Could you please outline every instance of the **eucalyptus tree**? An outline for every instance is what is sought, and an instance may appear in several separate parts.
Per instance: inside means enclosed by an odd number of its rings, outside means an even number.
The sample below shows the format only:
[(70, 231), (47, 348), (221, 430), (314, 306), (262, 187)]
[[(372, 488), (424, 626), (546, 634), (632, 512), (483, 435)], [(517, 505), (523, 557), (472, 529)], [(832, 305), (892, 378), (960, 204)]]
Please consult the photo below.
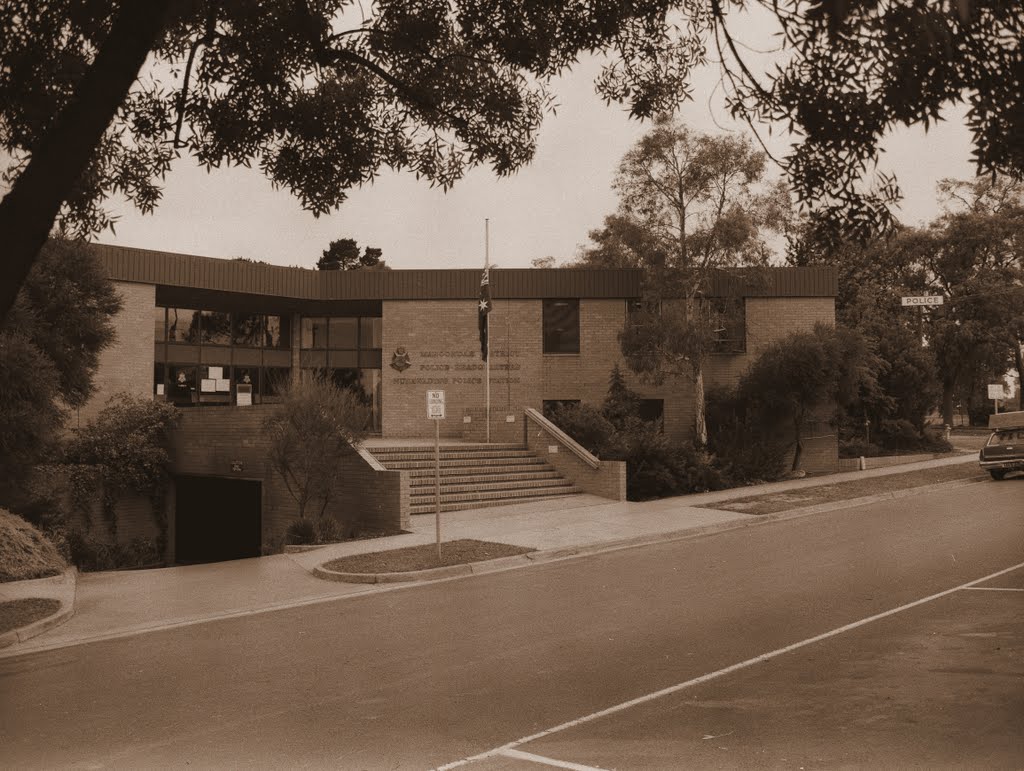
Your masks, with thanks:
[(659, 116), (650, 130), (624, 155), (613, 184), (619, 196), (619, 210), (605, 220), (605, 227), (591, 234), (593, 245), (580, 256), (585, 264), (641, 267), (645, 270), (644, 297), (629, 319), (619, 341), (628, 366), (646, 380), (660, 384), (668, 378), (683, 378), (692, 388), (695, 436), (702, 445), (707, 439), (703, 372), (707, 356), (719, 346), (724, 319), (708, 295), (714, 278), (725, 269), (766, 265), (772, 252), (764, 233), (788, 215), (788, 200), (783, 188), (765, 182), (766, 157), (746, 137), (716, 136), (696, 133), (669, 116)]

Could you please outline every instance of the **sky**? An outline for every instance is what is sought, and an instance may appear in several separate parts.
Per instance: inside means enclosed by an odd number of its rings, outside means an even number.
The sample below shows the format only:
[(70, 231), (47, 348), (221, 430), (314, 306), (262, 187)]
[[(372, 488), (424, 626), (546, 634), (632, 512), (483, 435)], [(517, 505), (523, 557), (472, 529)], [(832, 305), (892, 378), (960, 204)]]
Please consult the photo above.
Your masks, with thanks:
[[(245, 257), (277, 264), (312, 267), (332, 240), (348, 237), (362, 245), (380, 247), (391, 268), (472, 267), (484, 264), (485, 220), (489, 220), (491, 263), (503, 267), (529, 267), (532, 259), (554, 256), (559, 263), (572, 257), (618, 203), (611, 185), (619, 160), (650, 126), (630, 118), (620, 105), (605, 105), (592, 88), (601, 63), (589, 58), (554, 84), (558, 109), (542, 123), (535, 160), (510, 177), (496, 178), (487, 167), (475, 169), (446, 192), (408, 174), (384, 171), (372, 185), (352, 190), (339, 211), (314, 219), (286, 190), (275, 190), (257, 169), (238, 168), (203, 171), (188, 157), (178, 161), (166, 178), (162, 199), (154, 214), (144, 216), (123, 202), (110, 206), (120, 218), (113, 233), (106, 231), (97, 238), (99, 242), (224, 258)], [(886, 140), (879, 168), (896, 173), (905, 197), (897, 216), (908, 225), (928, 221), (940, 213), (934, 187), (942, 177), (971, 178), (970, 139), (961, 111), (949, 113), (926, 133), (923, 129), (900, 130)], [(694, 100), (685, 103), (678, 114), (691, 128), (709, 133), (750, 131), (727, 115), (715, 65), (694, 74)], [(790, 141), (776, 128), (769, 137), (765, 126), (760, 132), (774, 155), (783, 155)], [(751, 21), (745, 20), (748, 37), (759, 34)]]

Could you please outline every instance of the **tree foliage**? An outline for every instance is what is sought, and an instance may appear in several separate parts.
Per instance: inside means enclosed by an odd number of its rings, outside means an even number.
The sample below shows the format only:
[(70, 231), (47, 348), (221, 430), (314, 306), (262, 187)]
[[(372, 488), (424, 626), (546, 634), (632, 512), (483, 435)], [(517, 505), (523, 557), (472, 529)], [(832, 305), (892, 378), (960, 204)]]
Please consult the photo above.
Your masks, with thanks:
[(785, 191), (776, 185), (762, 184), (767, 158), (744, 138), (700, 134), (664, 114), (623, 158), (613, 184), (619, 195), (619, 211), (606, 219), (603, 228), (590, 234), (595, 246), (584, 250), (579, 258), (583, 264), (607, 267), (641, 267), (644, 271), (644, 297), (640, 309), (631, 315), (620, 339), (622, 353), (629, 367), (651, 382), (660, 383), (669, 377), (684, 377), (694, 388), (695, 435), (703, 445), (707, 436), (704, 415), (703, 368), (707, 355), (715, 348), (720, 321), (713, 305), (705, 299), (718, 272), (741, 266), (765, 265), (771, 252), (763, 234), (788, 216), (789, 204)]
[(73, 496), (78, 498), (76, 504), (85, 511), (89, 510), (97, 492), (91, 483), (97, 483), (104, 513), (111, 536), (116, 540), (117, 532), (116, 505), (125, 494), (133, 493), (149, 496), (159, 532), (158, 552), (163, 553), (167, 537), (167, 520), (164, 508), (164, 495), (168, 482), (170, 432), (179, 417), (179, 409), (167, 402), (120, 394), (111, 398), (95, 419), (80, 430), (66, 445), (64, 460), (73, 466), (85, 467), (85, 473), (72, 472)]
[(367, 247), (360, 253), (358, 244), (354, 239), (345, 238), (331, 241), (328, 249), (324, 250), (321, 257), (317, 263), (317, 269), (322, 270), (388, 269), (382, 258), (382, 250), (375, 247)]
[[(245, 0), (124, 0), (112, 4), (78, 0), (3, 0), (0, 14), (0, 143), (10, 159), (4, 178), (13, 186), (0, 205), (0, 239), (8, 251), (0, 267), (0, 319), (4, 316), (56, 219), (67, 234), (89, 235), (113, 222), (102, 201), (117, 193), (147, 213), (160, 201), (160, 180), (178, 156), (188, 155), (207, 168), (228, 164), (256, 164), (275, 186), (286, 188), (316, 215), (341, 205), (349, 189), (372, 181), (382, 167), (405, 170), (446, 188), (471, 168), (485, 164), (502, 176), (532, 160), (541, 119), (554, 108), (551, 80), (586, 54), (606, 54), (596, 85), (599, 94), (643, 119), (674, 108), (690, 96), (690, 72), (710, 58), (705, 48), (713, 40), (737, 116), (788, 122), (802, 139), (785, 163), (797, 197), (860, 231), (886, 224), (884, 201), (896, 197), (895, 183), (883, 177), (880, 200), (867, 197), (858, 185), (876, 156), (879, 138), (892, 126), (932, 122), (942, 107), (968, 99), (978, 170), (1020, 175), (1024, 167), (1020, 90), (1024, 12), (1019, 3), (996, 0), (875, 0), (843, 1), (635, 0), (596, 3), (490, 0), (270, 0), (258, 3)], [(739, 54), (742, 45), (730, 34), (730, 13), (755, 4), (782, 27), (785, 65), (759, 79)]]
[(121, 300), (94, 255), (77, 245), (52, 240), (46, 244), (19, 295), (6, 323), (0, 331), (0, 499), (12, 504), (29, 470), (55, 448), (69, 408), (83, 405), (91, 394), (99, 353), (114, 340), (111, 318), (121, 308)]
[(848, 409), (877, 392), (877, 375), (881, 362), (865, 338), (853, 330), (818, 324), (812, 332), (794, 333), (766, 348), (740, 379), (737, 389), (740, 399), (757, 418), (758, 424), (779, 426), (780, 431), (788, 428), (793, 439), (794, 455), (791, 469), (799, 469), (803, 448), (803, 438), (806, 425), (824, 411), (827, 419), (834, 422), (836, 406)]
[(305, 519), (307, 512), (312, 510), (314, 521), (323, 518), (333, 498), (339, 462), (365, 434), (369, 419), (369, 409), (354, 390), (339, 388), (327, 377), (312, 376), (289, 388), (279, 409), (265, 419), (264, 429), (270, 440), (268, 459), (297, 505), (300, 519)]

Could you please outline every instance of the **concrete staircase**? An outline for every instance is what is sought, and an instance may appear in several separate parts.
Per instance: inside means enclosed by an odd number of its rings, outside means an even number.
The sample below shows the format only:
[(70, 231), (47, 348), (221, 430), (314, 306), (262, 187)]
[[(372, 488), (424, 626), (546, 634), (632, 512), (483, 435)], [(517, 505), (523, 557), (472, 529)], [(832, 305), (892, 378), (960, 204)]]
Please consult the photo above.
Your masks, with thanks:
[[(441, 511), (449, 511), (515, 504), (577, 494), (583, 492), (545, 462), (520, 445), (512, 444), (441, 444), (440, 452)], [(426, 514), (435, 512), (434, 446), (381, 446), (368, 447), (372, 455), (387, 469), (408, 471), (410, 478), (410, 514)]]

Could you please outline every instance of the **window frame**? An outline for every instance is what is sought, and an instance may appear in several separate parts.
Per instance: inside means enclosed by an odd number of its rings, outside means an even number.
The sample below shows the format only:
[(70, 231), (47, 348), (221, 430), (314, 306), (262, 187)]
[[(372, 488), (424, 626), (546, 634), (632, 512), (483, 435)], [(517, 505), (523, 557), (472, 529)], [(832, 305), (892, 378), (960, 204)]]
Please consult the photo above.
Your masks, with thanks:
[[(544, 356), (577, 356), (581, 354), (581, 305), (580, 298), (543, 298), (542, 303), (542, 350)], [(549, 327), (549, 310), (555, 307), (559, 303), (564, 303), (574, 307), (575, 329), (575, 347), (572, 346), (572, 335), (568, 341), (568, 347), (562, 340), (559, 334), (558, 350), (552, 350), (553, 346), (548, 346), (555, 334), (565, 331), (560, 327)]]

